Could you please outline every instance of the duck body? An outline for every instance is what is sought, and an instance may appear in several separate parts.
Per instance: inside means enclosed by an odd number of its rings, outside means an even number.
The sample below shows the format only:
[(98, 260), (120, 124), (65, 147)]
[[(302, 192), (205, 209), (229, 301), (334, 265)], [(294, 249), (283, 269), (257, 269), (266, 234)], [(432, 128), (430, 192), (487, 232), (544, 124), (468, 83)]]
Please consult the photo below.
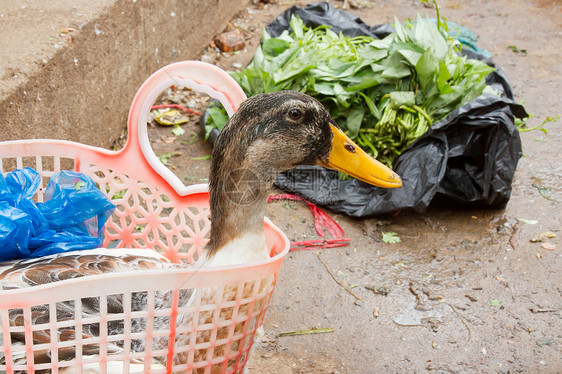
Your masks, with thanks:
[[(103, 274), (176, 268), (178, 264), (170, 263), (167, 258), (150, 249), (107, 249), (99, 248), (94, 250), (77, 251), (47, 256), (40, 258), (0, 263), (0, 291), (32, 287), (67, 280)], [(82, 319), (87, 319), (99, 315), (100, 307), (98, 298), (82, 298)], [(49, 323), (50, 311), (47, 305), (34, 307), (31, 317), (33, 325)], [(58, 320), (73, 320), (75, 311), (74, 306), (69, 302), (58, 302), (56, 311)], [(108, 296), (107, 307), (109, 314), (124, 314), (123, 297)], [(131, 299), (131, 310), (136, 311), (146, 310), (146, 295), (142, 293), (133, 293)], [(33, 345), (50, 344), (51, 335), (49, 330), (38, 330), (33, 335)], [(81, 339), (90, 339), (99, 335), (99, 330), (96, 325), (85, 324), (81, 332)], [(34, 351), (34, 363), (51, 362), (51, 351), (46, 349)], [(73, 360), (76, 354), (74, 347), (58, 349), (58, 361)], [(99, 354), (99, 344), (85, 344), (82, 348), (83, 358), (94, 357)], [(140, 333), (146, 330), (146, 320), (134, 318), (131, 322), (131, 333)], [(114, 334), (121, 334), (124, 330), (123, 320), (108, 322), (108, 328)], [(76, 339), (74, 328), (59, 331), (59, 341)], [(108, 363), (107, 374), (116, 374), (124, 372), (122, 363)], [(84, 374), (101, 372), (98, 364), (85, 364), (81, 370)], [(146, 343), (141, 339), (131, 341), (131, 351), (142, 352)], [(108, 354), (119, 354), (123, 352), (123, 347), (115, 344), (107, 344), (106, 349)], [(20, 313), (10, 313), (9, 318), (11, 326), (22, 325)], [(170, 307), (172, 301), (162, 296), (157, 299), (157, 307)], [(25, 334), (12, 333), (11, 340), (25, 345)], [(72, 374), (78, 372), (74, 366), (58, 371), (64, 374)], [(16, 363), (26, 362), (27, 358), (21, 354), (13, 358)], [(131, 370), (144, 368), (144, 364), (132, 363)], [(166, 323), (163, 319), (156, 317), (155, 324)], [(50, 373), (50, 370), (38, 370), (37, 374)], [(161, 364), (152, 368), (162, 368)], [(182, 297), (191, 297), (190, 293)]]
[[(66, 253), (33, 260), (14, 262), (0, 267), (0, 290), (29, 287), (85, 276), (116, 272), (143, 271), (191, 267), (208, 268), (259, 262), (271, 257), (266, 245), (264, 226), (265, 207), (275, 178), (279, 172), (304, 164), (316, 164), (340, 170), (367, 182), (384, 187), (400, 187), (400, 178), (389, 169), (368, 156), (339, 130), (331, 116), (318, 101), (305, 94), (288, 91), (253, 96), (245, 101), (223, 129), (214, 145), (209, 180), (209, 197), (211, 216), (210, 236), (203, 255), (192, 265), (170, 263), (166, 258), (150, 250), (128, 249), (101, 249)], [(221, 308), (218, 320), (212, 310), (199, 312), (197, 318), (191, 313), (179, 313), (175, 324), (185, 332), (175, 336), (175, 346), (188, 346), (193, 337), (190, 333), (194, 318), (202, 325), (239, 318), (249, 312), (249, 308), (259, 311), (251, 324), (262, 320), (266, 309), (261, 300), (254, 305), (248, 304)], [(222, 292), (222, 303), (227, 304), (274, 287), (274, 280), (272, 276), (257, 282), (250, 282), (240, 290), (238, 285), (226, 286)], [(179, 305), (203, 304), (218, 297), (217, 290), (211, 289), (181, 290)], [(243, 320), (216, 330), (216, 339), (220, 340), (232, 334), (241, 334), (249, 327)], [(108, 313), (123, 313), (123, 300), (108, 295)], [(146, 297), (139, 293), (132, 297), (132, 310), (146, 310)], [(169, 293), (156, 294), (155, 307), (172, 307)], [(222, 372), (239, 364), (235, 356), (225, 365), (212, 365), (211, 373)], [(93, 302), (83, 308), (83, 318), (99, 313), (99, 304)], [(71, 360), (76, 356), (72, 346), (59, 353), (59, 359)], [(173, 359), (175, 365), (185, 363), (189, 356), (188, 352), (178, 352)], [(36, 351), (33, 362), (49, 362), (48, 352)], [(197, 331), (196, 342), (209, 341), (211, 330)], [(156, 340), (153, 349), (166, 349), (169, 343), (167, 336)], [(197, 350), (193, 362), (209, 360), (207, 350)], [(37, 344), (50, 341), (50, 332), (45, 330), (43, 335), (33, 336)], [(91, 344), (82, 354), (94, 356), (99, 353), (99, 347)], [(154, 325), (169, 325), (170, 317), (155, 317)], [(107, 347), (107, 353), (120, 353), (123, 348), (117, 345), (111, 345)], [(25, 334), (12, 334), (12, 342), (25, 342)], [(131, 346), (132, 351), (143, 351), (144, 343), (140, 341)], [(121, 320), (108, 327), (118, 332), (124, 327)], [(145, 325), (140, 322), (132, 326), (133, 331), (144, 331)], [(48, 312), (32, 316), (46, 322), (49, 317)], [(84, 330), (83, 337), (96, 336), (97, 330)], [(215, 348), (214, 357), (224, 354), (225, 346)], [(15, 314), (9, 320), (17, 325), (19, 316)], [(230, 351), (236, 351), (238, 342), (233, 342)], [(65, 314), (64, 303), (57, 303), (61, 310)], [(104, 371), (94, 365), (90, 370)], [(117, 372), (124, 369), (117, 363)], [(153, 364), (167, 365), (164, 361)], [(68, 339), (74, 338), (69, 332)]]

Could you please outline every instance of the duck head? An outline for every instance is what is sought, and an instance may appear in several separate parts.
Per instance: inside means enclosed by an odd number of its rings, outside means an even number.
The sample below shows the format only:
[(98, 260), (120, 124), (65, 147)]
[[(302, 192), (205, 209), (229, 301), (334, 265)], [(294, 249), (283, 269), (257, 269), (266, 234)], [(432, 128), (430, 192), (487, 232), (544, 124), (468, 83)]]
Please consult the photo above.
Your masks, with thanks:
[(256, 95), (244, 101), (220, 133), (214, 145), (209, 181), (212, 225), (210, 239), (207, 247), (208, 257), (212, 257), (224, 247), (244, 236), (260, 238), (263, 234), (263, 222), (266, 203), (275, 178), (280, 172), (302, 165), (319, 165), (344, 172), (358, 179), (376, 186), (391, 188), (401, 187), (401, 178), (391, 170), (365, 153), (338, 128), (334, 120), (320, 102), (305, 94), (292, 91), (279, 92)]

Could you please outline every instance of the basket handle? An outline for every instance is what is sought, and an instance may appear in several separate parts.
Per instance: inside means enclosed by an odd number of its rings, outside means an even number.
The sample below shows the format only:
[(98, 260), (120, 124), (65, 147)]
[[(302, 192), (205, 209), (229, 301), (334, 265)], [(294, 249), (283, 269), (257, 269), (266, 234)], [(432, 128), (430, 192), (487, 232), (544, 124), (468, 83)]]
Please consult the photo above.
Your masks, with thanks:
[(130, 148), (137, 148), (152, 169), (168, 182), (180, 196), (186, 196), (190, 191), (179, 178), (158, 159), (150, 145), (147, 128), (148, 117), (153, 104), (165, 89), (173, 85), (188, 87), (196, 91), (205, 93), (215, 99), (219, 100), (226, 110), (229, 116), (232, 116), (239, 106), (246, 98), (245, 93), (234, 79), (221, 69), (211, 64), (199, 61), (182, 61), (165, 66), (154, 73), (144, 82), (135, 95), (129, 112), (128, 123), (128, 140), (123, 152), (130, 152)]

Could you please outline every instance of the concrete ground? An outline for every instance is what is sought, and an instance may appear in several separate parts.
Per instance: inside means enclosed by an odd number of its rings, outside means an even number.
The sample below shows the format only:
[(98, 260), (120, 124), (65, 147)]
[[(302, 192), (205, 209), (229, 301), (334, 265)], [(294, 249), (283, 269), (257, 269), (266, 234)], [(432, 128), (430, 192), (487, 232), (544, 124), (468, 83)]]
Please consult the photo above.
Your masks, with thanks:
[[(467, 209), (451, 203), (438, 202), (423, 214), (402, 211), (397, 216), (355, 220), (332, 213), (352, 240), (350, 247), (290, 253), (286, 259), (264, 324), (267, 340), (256, 348), (249, 362), (250, 371), (260, 373), (511, 373), (562, 373), (561, 343), (562, 259), (560, 250), (561, 144), (560, 121), (547, 125), (548, 134), (538, 131), (522, 133), (524, 157), (519, 161), (510, 202), (504, 210)], [(561, 42), (562, 26), (560, 6), (554, 1), (471, 1), (440, 1), (442, 15), (476, 32), (480, 37), (478, 45), (492, 52), (494, 61), (504, 70), (519, 101), (533, 114), (529, 124), (537, 124), (549, 117), (562, 114), (562, 106), (557, 94), (562, 88)], [(158, 154), (179, 152), (183, 155), (169, 158), (170, 167), (185, 180), (194, 183), (206, 178), (208, 162), (199, 158), (210, 153), (208, 145), (196, 142), (186, 147), (185, 142), (199, 131), (196, 124), (183, 126), (186, 132), (179, 143), (173, 140), (169, 128), (153, 127), (153, 146)], [(201, 58), (229, 70), (248, 64), (259, 42), (260, 28), (290, 5), (276, 4), (261, 8), (250, 7), (231, 22), (248, 31), (247, 51), (235, 54), (218, 54), (212, 49), (206, 49)], [(350, 9), (371, 26), (421, 14), (435, 15), (433, 10), (416, 1), (389, 1), (363, 2), (361, 9)], [(297, 204), (272, 204), (267, 213), (294, 241), (317, 238), (308, 207)], [(333, 327), (334, 332), (326, 334), (276, 337), (281, 332)], [(381, 232), (394, 231), (402, 238), (401, 244), (381, 243)], [(337, 284), (319, 259), (318, 255), (337, 279), (364, 301), (357, 300)], [(547, 230), (557, 235), (543, 243), (529, 241)], [(536, 220), (536, 224), (524, 223), (517, 218)]]

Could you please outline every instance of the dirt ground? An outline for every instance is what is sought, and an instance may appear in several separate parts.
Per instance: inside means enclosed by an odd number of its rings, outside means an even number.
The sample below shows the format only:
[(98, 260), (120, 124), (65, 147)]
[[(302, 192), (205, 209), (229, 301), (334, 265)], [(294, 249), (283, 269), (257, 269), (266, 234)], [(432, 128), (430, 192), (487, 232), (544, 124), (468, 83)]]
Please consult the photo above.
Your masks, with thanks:
[[(256, 347), (248, 365), (252, 373), (416, 373), (420, 372), (455, 373), (562, 373), (562, 257), (560, 237), (562, 189), (561, 126), (559, 122), (547, 125), (548, 134), (538, 131), (522, 133), (524, 156), (519, 163), (513, 184), (512, 198), (505, 210), (470, 210), (446, 202), (436, 203), (424, 214), (403, 211), (395, 216), (357, 220), (331, 213), (352, 240), (348, 247), (292, 252), (285, 259), (281, 275), (264, 323), (266, 338)], [(443, 16), (472, 30), (480, 36), (479, 46), (492, 52), (494, 61), (506, 72), (518, 101), (523, 101), (535, 125), (549, 116), (562, 115), (562, 103), (558, 95), (562, 90), (562, 13), (559, 2), (549, 0), (441, 1), (440, 5)], [(168, 164), (187, 184), (205, 181), (208, 172), (210, 147), (204, 143), (198, 125), (193, 121), (185, 126), (186, 134), (176, 138), (167, 127), (153, 127), (150, 131), (156, 155), (169, 154)], [(294, 2), (280, 1), (274, 4), (252, 5), (231, 22), (246, 32), (247, 48), (239, 53), (217, 53), (212, 47), (203, 51), (201, 59), (231, 70), (248, 64), (258, 44), (262, 27)], [(359, 15), (369, 26), (422, 14), (434, 15), (434, 10), (414, 0), (355, 1), (349, 12)], [(276, 203), (269, 206), (268, 215), (293, 240), (316, 238), (312, 217), (305, 205)], [(332, 327), (332, 333), (275, 338), (279, 332)], [(381, 242), (382, 231), (395, 231), (403, 241), (395, 245)], [(338, 280), (352, 289), (361, 302), (337, 284), (320, 261), (318, 255)], [(545, 243), (529, 241), (547, 230), (556, 235)], [(344, 2), (334, 1), (340, 8)]]

